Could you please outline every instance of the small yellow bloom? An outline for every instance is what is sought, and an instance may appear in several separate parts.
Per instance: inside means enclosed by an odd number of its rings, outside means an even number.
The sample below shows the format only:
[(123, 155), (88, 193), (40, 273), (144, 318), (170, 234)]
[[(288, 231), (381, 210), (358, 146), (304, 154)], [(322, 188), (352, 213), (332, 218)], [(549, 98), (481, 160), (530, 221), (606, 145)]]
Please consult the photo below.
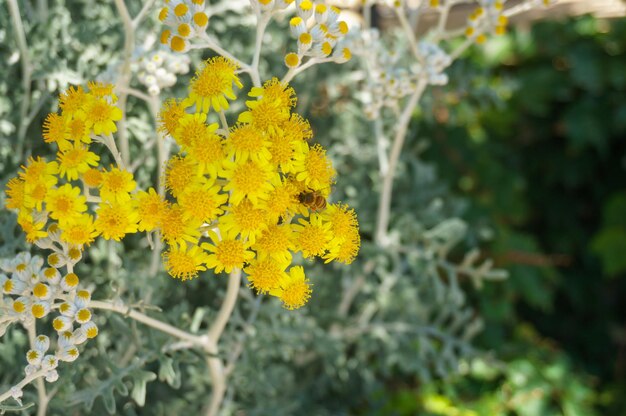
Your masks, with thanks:
[(210, 252), (206, 263), (208, 268), (214, 269), (217, 274), (223, 271), (229, 273), (235, 268), (243, 268), (245, 264), (254, 258), (254, 253), (248, 249), (249, 245), (236, 237), (233, 233), (229, 234), (220, 231), (220, 236), (211, 230), (209, 233), (212, 243), (203, 243), (201, 247)]
[(99, 156), (89, 151), (87, 147), (79, 143), (75, 143), (65, 150), (58, 153), (57, 156), (59, 163), (59, 172), (61, 177), (65, 177), (70, 181), (78, 179), (80, 174), (82, 174), (89, 170), (91, 166), (97, 166), (99, 160)]
[(26, 198), (26, 194), (25, 185), (24, 181), (16, 177), (9, 180), (5, 188), (5, 192), (6, 196), (5, 204), (6, 208), (11, 209), (16, 209), (21, 210), (26, 208), (25, 202)]
[(239, 68), (236, 63), (222, 56), (207, 59), (200, 70), (196, 72), (196, 75), (190, 83), (188, 98), (184, 100), (183, 104), (185, 107), (196, 106), (196, 111), (206, 113), (212, 108), (216, 111), (224, 110), (229, 108), (229, 104), (226, 98), (233, 100), (237, 99), (233, 90), (233, 83), (241, 89), (243, 86), (235, 72)]
[(224, 162), (224, 168), (219, 175), (229, 180), (228, 184), (225, 185), (223, 190), (231, 192), (229, 200), (234, 205), (239, 204), (245, 197), (249, 198), (252, 203), (256, 205), (262, 200), (267, 199), (267, 194), (272, 190), (272, 186), (269, 181), (273, 175), (272, 170), (270, 165), (266, 163), (258, 163), (249, 159), (248, 161), (240, 164), (232, 162)]
[(245, 162), (250, 159), (256, 162), (263, 163), (268, 163), (272, 156), (268, 148), (272, 144), (267, 139), (265, 132), (254, 126), (249, 124), (240, 124), (231, 128), (226, 142), (228, 157), (236, 162)]
[(213, 133), (219, 126), (215, 123), (208, 127), (206, 123), (207, 115), (204, 113), (189, 114), (185, 113), (179, 120), (178, 128), (176, 129), (175, 134), (171, 134), (183, 151), (184, 150), (188, 149), (192, 144), (201, 139), (208, 134)]
[(70, 147), (68, 124), (68, 120), (63, 116), (59, 115), (56, 113), (49, 113), (43, 124), (43, 138), (46, 143), (56, 143), (60, 150)]
[(299, 143), (302, 152), (297, 152), (295, 156), (294, 171), (297, 180), (303, 182), (309, 187), (314, 190), (328, 190), (333, 183), (336, 173), (329, 158), (328, 158), (324, 149), (318, 144), (310, 148), (306, 142)]
[(61, 228), (62, 232), (60, 238), (64, 242), (78, 246), (86, 245), (90, 245), (99, 234), (95, 227), (94, 221), (92, 216), (88, 214), (82, 214), (65, 223)]
[(183, 280), (188, 280), (197, 277), (199, 271), (206, 271), (205, 263), (207, 262), (209, 256), (197, 246), (193, 245), (189, 248), (185, 249), (176, 245), (170, 247), (168, 251), (164, 252), (163, 256), (165, 264), (165, 268), (172, 277)]
[(207, 182), (205, 183), (196, 183), (187, 188), (179, 197), (178, 201), (183, 210), (183, 219), (186, 221), (193, 219), (200, 222), (209, 224), (220, 216), (224, 212), (222, 208), (228, 199), (228, 195), (220, 193), (221, 187)]
[(261, 260), (269, 257), (281, 262), (291, 262), (292, 256), (290, 251), (294, 251), (295, 247), (292, 241), (292, 234), (293, 232), (289, 224), (273, 224), (265, 229), (252, 247), (256, 252), (258, 260)]
[(95, 222), (95, 230), (100, 233), (104, 239), (108, 240), (112, 239), (119, 242), (126, 234), (137, 232), (137, 225), (139, 218), (137, 211), (133, 208), (131, 204), (109, 201), (101, 203), (97, 210), (97, 218)]
[(168, 134), (173, 137), (179, 125), (181, 119), (185, 114), (185, 108), (182, 104), (182, 102), (175, 99), (169, 99), (164, 102), (158, 116), (158, 131), (164, 134)]
[(157, 193), (154, 188), (150, 187), (147, 192), (141, 190), (134, 195), (137, 205), (137, 210), (139, 217), (138, 231), (152, 231), (160, 225), (164, 210), (166, 209), (167, 203)]
[(76, 217), (87, 210), (86, 200), (85, 196), (81, 195), (81, 191), (79, 187), (74, 187), (69, 184), (64, 184), (64, 185), (56, 189), (49, 190), (45, 199), (46, 208), (51, 218), (57, 220), (62, 224), (72, 221)]
[(239, 204), (230, 207), (227, 214), (220, 217), (219, 221), (220, 225), (220, 230), (237, 235), (253, 244), (266, 226), (267, 214), (263, 206), (259, 205), (255, 206), (248, 199), (244, 199)]
[(69, 116), (71, 117), (77, 113), (81, 108), (84, 104), (87, 98), (87, 95), (84, 90), (81, 86), (76, 87), (70, 86), (67, 90), (59, 95), (59, 106), (61, 110), (63, 116)]
[(174, 245), (178, 244), (183, 245), (187, 242), (194, 244), (198, 242), (200, 235), (199, 229), (201, 222), (194, 218), (185, 219), (184, 210), (179, 204), (167, 205), (163, 211), (161, 219), (161, 223), (162, 239), (166, 241), (169, 245)]
[(84, 119), (88, 127), (91, 127), (96, 135), (109, 135), (117, 131), (117, 128), (115, 122), (121, 120), (123, 116), (122, 111), (116, 106), (103, 98), (92, 98), (84, 105), (82, 110), (77, 116)]
[(204, 135), (193, 141), (187, 152), (187, 157), (192, 160), (197, 164), (197, 172), (199, 175), (208, 174), (211, 178), (215, 179), (222, 167), (222, 163), (226, 158), (226, 156), (223, 144), (224, 138), (214, 132), (217, 128), (217, 124), (211, 124), (205, 131)]
[(289, 270), (289, 274), (283, 277), (279, 283), (279, 287), (270, 291), (270, 294), (277, 297), (282, 301), (285, 308), (291, 310), (297, 309), (305, 305), (310, 298), (312, 291), (309, 281), (306, 277), (302, 266), (294, 266)]
[(130, 194), (136, 187), (136, 182), (134, 181), (132, 173), (125, 170), (121, 170), (116, 167), (111, 167), (111, 170), (102, 172), (102, 178), (100, 186), (100, 195), (103, 201), (109, 201), (126, 202), (131, 200)]
[(23, 212), (18, 215), (17, 222), (25, 233), (27, 242), (32, 243), (38, 240), (47, 236), (47, 233), (44, 229), (46, 222), (45, 220), (41, 221), (36, 220), (29, 214)]
[(179, 196), (190, 185), (202, 180), (198, 173), (198, 166), (191, 158), (182, 156), (173, 156), (167, 163), (165, 171), (165, 183), (166, 187), (174, 197)]
[(315, 213), (310, 216), (309, 221), (302, 218), (299, 220), (299, 224), (292, 224), (291, 226), (294, 233), (292, 238), (297, 250), (302, 251), (304, 257), (309, 258), (315, 256), (321, 257), (329, 247), (332, 235), (329, 223), (324, 223), (320, 214)]
[(273, 290), (278, 289), (281, 281), (287, 277), (285, 270), (289, 263), (280, 263), (274, 259), (268, 258), (267, 259), (258, 261), (252, 261), (248, 267), (244, 269), (248, 276), (249, 286), (255, 290), (257, 294), (266, 294)]

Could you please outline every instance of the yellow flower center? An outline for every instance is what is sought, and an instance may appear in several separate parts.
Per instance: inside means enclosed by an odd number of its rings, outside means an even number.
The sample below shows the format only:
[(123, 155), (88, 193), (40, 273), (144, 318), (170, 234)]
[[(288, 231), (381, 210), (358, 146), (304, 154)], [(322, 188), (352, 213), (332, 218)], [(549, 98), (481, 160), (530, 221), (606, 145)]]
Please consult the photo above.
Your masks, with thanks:
[(261, 261), (249, 267), (246, 271), (248, 274), (248, 279), (250, 282), (249, 286), (254, 289), (255, 289), (258, 294), (265, 294), (278, 286), (280, 279), (282, 270), (280, 268), (273, 260), (266, 260), (265, 261)]
[(217, 243), (216, 248), (216, 256), (219, 262), (227, 268), (234, 267), (239, 267), (243, 266), (245, 259), (245, 249), (242, 241), (237, 240), (224, 240)]

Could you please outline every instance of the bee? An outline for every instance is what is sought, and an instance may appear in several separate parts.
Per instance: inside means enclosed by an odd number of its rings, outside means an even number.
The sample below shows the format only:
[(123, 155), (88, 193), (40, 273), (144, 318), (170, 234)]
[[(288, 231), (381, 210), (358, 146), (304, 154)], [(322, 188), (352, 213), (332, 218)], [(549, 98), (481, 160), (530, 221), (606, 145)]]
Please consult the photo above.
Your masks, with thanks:
[(298, 194), (298, 198), (299, 202), (313, 211), (320, 211), (326, 208), (327, 202), (325, 197), (318, 191), (305, 191)]

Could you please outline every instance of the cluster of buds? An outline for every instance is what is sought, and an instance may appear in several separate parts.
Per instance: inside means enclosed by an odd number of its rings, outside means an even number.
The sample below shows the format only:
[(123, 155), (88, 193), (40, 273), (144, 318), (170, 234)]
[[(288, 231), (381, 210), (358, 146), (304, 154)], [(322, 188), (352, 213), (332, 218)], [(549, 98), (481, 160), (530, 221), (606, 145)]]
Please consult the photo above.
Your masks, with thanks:
[(167, 88), (173, 86), (177, 79), (176, 74), (185, 74), (189, 72), (190, 60), (187, 55), (175, 55), (165, 51), (157, 51), (145, 55), (140, 58), (137, 63), (138, 65), (137, 76), (140, 83), (147, 87), (148, 92), (151, 96), (155, 96), (160, 93), (162, 88)]
[(501, 35), (505, 34), (508, 23), (508, 18), (503, 14), (504, 4), (507, 0), (481, 0), (480, 3), (468, 17), (467, 24), (465, 31), (465, 35), (469, 38), (475, 39), (476, 43), (483, 43), (486, 39), (486, 33), (491, 33), (497, 35)]
[(351, 57), (351, 50), (347, 47), (341, 45), (341, 41), (347, 34), (349, 29), (347, 23), (339, 19), (340, 9), (334, 6), (330, 6), (324, 2), (315, 2), (308, 0), (296, 0), (296, 16), (292, 17), (289, 23), (291, 34), (297, 41), (298, 48), (297, 52), (290, 52), (285, 57), (285, 64), (290, 68), (296, 68), (301, 65), (304, 57), (311, 59), (327, 59), (339, 63), (347, 62)]
[[(65, 266), (68, 272), (76, 261), (61, 258), (56, 252), (48, 257), (48, 267), (44, 267), (44, 260), (38, 256), (33, 256), (28, 252), (21, 252), (13, 258), (0, 260), (0, 268), (4, 273), (0, 274), (0, 283), (2, 290), (0, 305), (6, 312), (0, 320), (1, 335), (9, 324), (20, 321), (25, 327), (35, 327), (35, 321), (54, 313), (58, 314), (52, 321), (52, 326), (57, 335), (55, 354), (47, 354), (50, 347), (50, 338), (45, 335), (35, 335), (26, 357), (28, 364), (25, 369), (27, 375), (44, 370), (46, 380), (53, 383), (58, 377), (56, 370), (59, 361), (72, 362), (80, 355), (77, 346), (98, 335), (98, 328), (92, 320), (92, 313), (88, 307), (92, 294), (87, 290), (80, 288), (78, 276), (71, 271), (63, 275), (58, 268)], [(59, 228), (52, 225), (47, 239), (58, 241)]]
[(436, 44), (426, 41), (421, 41), (418, 45), (418, 50), (423, 60), (423, 64), (412, 69), (415, 74), (423, 73), (430, 85), (446, 85), (448, 82), (448, 76), (443, 72), (449, 67), (452, 62), (451, 57), (442, 49)]
[(205, 10), (205, 0), (165, 0), (165, 6), (160, 11), (158, 17), (160, 21), (168, 27), (161, 33), (160, 42), (165, 45), (169, 45), (172, 50), (176, 52), (185, 52), (190, 48), (190, 40), (204, 36), (209, 21), (209, 17)]

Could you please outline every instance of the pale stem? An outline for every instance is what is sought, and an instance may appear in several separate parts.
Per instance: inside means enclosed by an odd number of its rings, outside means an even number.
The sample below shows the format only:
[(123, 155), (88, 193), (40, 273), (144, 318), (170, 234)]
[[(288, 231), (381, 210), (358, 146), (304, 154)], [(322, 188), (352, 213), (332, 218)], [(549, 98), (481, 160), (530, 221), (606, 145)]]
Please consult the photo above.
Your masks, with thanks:
[(445, 32), (445, 28), (448, 17), (451, 7), (454, 3), (446, 2), (443, 7), (440, 13), (438, 22), (433, 39), (433, 43), (437, 43), (441, 38), (441, 37)]
[(117, 105), (122, 112), (122, 118), (118, 123), (118, 135), (120, 143), (121, 158), (125, 166), (129, 165), (130, 158), (130, 154), (128, 134), (126, 123), (126, 108), (128, 93), (126, 91), (130, 83), (131, 77), (131, 62), (135, 39), (135, 33), (134, 26), (127, 8), (123, 0), (115, 0), (115, 4), (122, 21), (125, 35), (123, 55), (123, 62), (120, 68), (120, 72), (116, 84), (120, 92), (119, 99)]
[[(35, 381), (38, 397), (38, 403), (37, 416), (45, 416), (47, 412), (48, 403), (49, 403), (44, 381), (42, 378), (37, 378)], [(27, 330), (31, 349), (35, 349), (36, 329), (36, 322), (37, 321), (33, 320), (26, 326)]]
[(30, 106), (31, 92), (31, 78), (33, 69), (31, 64), (23, 25), (17, 0), (7, 0), (10, 15), (16, 40), (20, 53), (20, 57), (22, 69), (22, 83), (24, 94), (21, 102), (20, 115), (20, 122), (18, 130), (16, 148), (16, 153), (20, 160), (23, 158), (23, 145), (28, 125), (27, 120), (27, 114)]
[(281, 82), (283, 83), (288, 83), (297, 75), (307, 69), (317, 64), (328, 62), (330, 62), (333, 60), (330, 58), (321, 59), (315, 58), (310, 58), (307, 62), (298, 67), (294, 68), (290, 68), (284, 77)]
[(103, 137), (103, 141), (105, 145), (109, 150), (113, 156), (117, 165), (120, 170), (126, 170), (126, 164), (123, 159), (123, 156), (117, 148), (115, 141), (112, 135), (110, 134)]
[(156, 0), (147, 0), (142, 8), (132, 21), (132, 25), (135, 30), (153, 6)]
[(0, 403), (1, 403), (12, 396), (11, 392), (12, 388), (22, 389), (22, 388), (30, 383), (35, 380), (46, 375), (50, 370), (48, 369), (41, 369), (23, 378), (20, 382), (15, 385), (10, 389), (0, 395)]
[(223, 361), (217, 356), (218, 350), (218, 342), (231, 316), (234, 309), (241, 284), (242, 272), (240, 268), (234, 268), (230, 274), (226, 294), (223, 302), (216, 318), (212, 324), (207, 334), (209, 340), (207, 352), (210, 354), (207, 358), (207, 363), (211, 375), (213, 391), (205, 416), (216, 416), (220, 409), (226, 390), (226, 376)]
[(265, 31), (271, 17), (272, 16), (268, 13), (264, 14), (257, 14), (257, 22), (255, 44), (255, 48), (252, 62), (250, 66), (250, 75), (252, 79), (253, 83), (256, 87), (260, 87), (261, 83), (259, 71), (260, 54), (261, 54), (263, 38)]
[(380, 245), (385, 246), (388, 244), (387, 235), (391, 203), (394, 176), (403, 145), (406, 138), (408, 128), (412, 114), (427, 84), (426, 78), (421, 78), (418, 82), (418, 84), (408, 101), (398, 121), (397, 128), (389, 159), (388, 171), (383, 178), (383, 183), (379, 201), (379, 210), (378, 208), (376, 239)]
[(129, 307), (124, 305), (120, 305), (108, 302), (91, 300), (88, 307), (95, 309), (106, 310), (118, 313), (124, 316), (135, 320), (160, 331), (177, 338), (185, 341), (189, 341), (193, 345), (201, 347), (205, 349), (208, 344), (208, 336), (199, 336), (189, 333), (162, 321), (148, 316)]
[(191, 44), (190, 49), (202, 49), (207, 48), (212, 50), (218, 54), (225, 57), (234, 62), (239, 66), (242, 72), (250, 72), (251, 70), (250, 65), (246, 64), (227, 51), (218, 44), (208, 36), (209, 35), (205, 32), (201, 34), (201, 38), (207, 43), (202, 44), (192, 45)]
[(413, 30), (406, 17), (405, 11), (403, 7), (395, 7), (396, 14), (406, 35), (410, 45), (413, 54), (420, 63), (424, 60), (419, 52), (417, 41)]
[(218, 114), (222, 127), (225, 131), (227, 134), (229, 131), (229, 127), (225, 114), (223, 110), (221, 110)]
[(376, 135), (377, 149), (379, 164), (379, 168), (380, 174), (384, 177), (387, 173), (389, 168), (388, 163), (387, 149), (388, 145), (388, 140), (384, 133), (383, 123), (382, 118), (378, 117), (374, 121), (374, 127)]

